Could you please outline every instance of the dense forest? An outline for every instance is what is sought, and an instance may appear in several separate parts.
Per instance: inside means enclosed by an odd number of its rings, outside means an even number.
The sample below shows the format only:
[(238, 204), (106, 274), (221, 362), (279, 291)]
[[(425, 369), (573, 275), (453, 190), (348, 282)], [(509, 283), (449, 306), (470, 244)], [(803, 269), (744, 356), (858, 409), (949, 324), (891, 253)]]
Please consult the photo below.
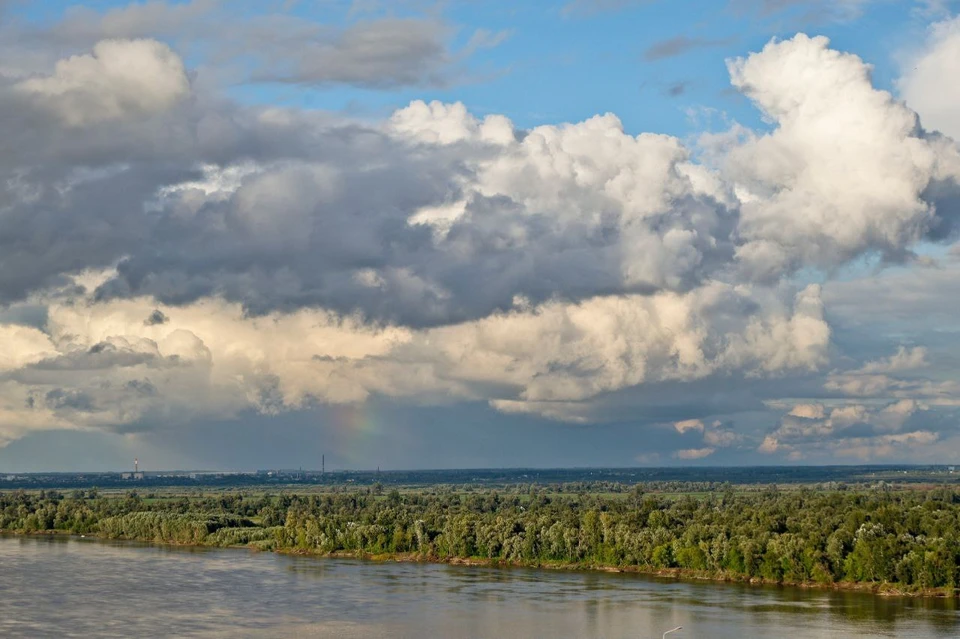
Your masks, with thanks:
[(403, 492), (375, 487), (308, 495), (233, 493), (181, 496), (101, 495), (95, 490), (0, 494), (0, 530), (27, 533), (57, 531), (160, 542), (222, 546), (243, 545), (268, 550), (448, 561), (463, 559), (516, 565), (620, 569), (784, 583), (875, 584), (887, 590), (955, 592), (960, 580), (960, 491), (949, 488), (922, 490), (857, 489), (824, 491), (807, 489), (736, 491), (730, 489), (697, 495), (645, 493), (640, 485), (620, 493), (577, 492), (575, 487), (525, 487), (495, 491), (440, 487)]

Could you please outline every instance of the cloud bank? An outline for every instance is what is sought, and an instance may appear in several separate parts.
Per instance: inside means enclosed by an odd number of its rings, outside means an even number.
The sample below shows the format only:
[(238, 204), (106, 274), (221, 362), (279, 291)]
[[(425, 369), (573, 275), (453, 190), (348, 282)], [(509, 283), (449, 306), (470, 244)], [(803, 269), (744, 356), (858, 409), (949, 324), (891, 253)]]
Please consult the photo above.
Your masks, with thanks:
[[(954, 140), (929, 130), (909, 105), (872, 85), (869, 64), (831, 48), (826, 38), (798, 35), (727, 63), (732, 83), (769, 120), (769, 131), (732, 130), (702, 137), (695, 148), (659, 133), (628, 134), (615, 114), (523, 130), (501, 115), (473, 116), (464, 104), (415, 101), (381, 121), (362, 121), (313, 110), (243, 105), (200, 86), (173, 47), (153, 39), (111, 38), (43, 69), (5, 70), (0, 96), (0, 444), (43, 428), (136, 432), (260, 412), (265, 416), (320, 404), (351, 404), (381, 396), (412, 403), (485, 402), (498, 411), (585, 424), (621, 419), (624, 401), (648, 388), (716, 383), (742, 385), (783, 415), (755, 440), (675, 398), (675, 430), (677, 460), (703, 460), (719, 449), (741, 448), (797, 458), (817, 451), (870, 458), (936, 442), (940, 431), (910, 421), (947, 404), (943, 381), (905, 377), (929, 365), (925, 348), (905, 346), (887, 359), (836, 364), (822, 286), (797, 279), (801, 271), (823, 279), (856, 260), (908, 263), (920, 242), (950, 238), (960, 172), (960, 153)], [(372, 87), (430, 82), (446, 62), (433, 26), (360, 23), (299, 58), (266, 59), (262, 77), (281, 82), (340, 82)], [(797, 383), (833, 402), (787, 402), (786, 388)], [(407, 34), (396, 41), (376, 30), (389, 27)], [(930, 51), (943, 46), (937, 31)]]

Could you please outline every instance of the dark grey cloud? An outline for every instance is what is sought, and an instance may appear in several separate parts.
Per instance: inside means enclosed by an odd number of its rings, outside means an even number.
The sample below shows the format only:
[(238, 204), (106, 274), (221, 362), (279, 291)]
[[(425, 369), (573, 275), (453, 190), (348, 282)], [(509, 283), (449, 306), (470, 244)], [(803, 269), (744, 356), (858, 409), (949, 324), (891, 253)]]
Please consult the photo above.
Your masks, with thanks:
[(90, 411), (94, 410), (94, 402), (92, 398), (84, 392), (73, 389), (65, 389), (57, 388), (47, 392), (44, 398), (45, 404), (49, 407), (55, 410), (61, 410), (66, 409), (80, 411)]
[[(464, 47), (453, 49), (453, 41), (458, 29), (425, 7), (410, 7), (406, 17), (396, 17), (392, 9), (385, 6), (372, 7), (369, 11), (347, 11), (347, 26), (333, 27), (327, 20), (304, 17), (277, 6), (251, 20), (233, 11), (231, 3), (214, 0), (196, 0), (181, 2), (152, 1), (100, 10), (82, 6), (70, 9), (58, 22), (42, 26), (21, 22), (8, 26), (0, 25), (0, 35), (6, 46), (0, 52), (17, 60), (26, 73), (41, 72), (44, 66), (67, 53), (81, 53), (103, 39), (155, 38), (176, 44), (178, 50), (192, 52), (200, 58), (200, 76), (206, 84), (273, 82), (320, 86), (347, 85), (378, 89), (420, 86), (444, 86), (470, 79), (469, 59), (480, 50), (497, 46), (507, 34), (477, 29)], [(365, 17), (354, 23), (350, 19), (358, 14)]]
[[(85, 185), (76, 185), (66, 199), (55, 190), (59, 179), (69, 179), (69, 167), (46, 166), (27, 169), (21, 173), (21, 187), (35, 189), (34, 196), (25, 202), (21, 200), (0, 217), (0, 300), (20, 300), (36, 289), (60, 284), (63, 273), (75, 272), (88, 268), (105, 267), (142, 240), (150, 225), (138, 214), (130, 214), (142, 210), (143, 202), (151, 197), (158, 186), (170, 180), (188, 177), (192, 172), (172, 167), (144, 166)], [(110, 195), (102, 189), (110, 189)]]
[(496, 47), (509, 36), (509, 32), (493, 32), (477, 28), (463, 47), (454, 48), (452, 43), (458, 28), (436, 17), (387, 17), (366, 19), (342, 28), (330, 28), (289, 16), (276, 16), (242, 27), (242, 36), (219, 42), (220, 56), (250, 62), (254, 69), (244, 78), (250, 82), (269, 82), (315, 86), (348, 85), (371, 89), (387, 90), (405, 87), (444, 87), (473, 79), (469, 61), (478, 51)]
[(258, 49), (263, 60), (250, 79), (254, 81), (318, 85), (345, 84), (377, 89), (386, 89), (404, 86), (443, 86), (454, 79), (448, 73), (453, 58), (446, 45), (452, 32), (449, 27), (433, 19), (386, 19), (357, 23), (339, 32), (319, 32), (286, 39), (279, 33), (263, 34)]
[(222, 0), (189, 0), (185, 2), (168, 2), (164, 0), (149, 0), (145, 2), (111, 7), (101, 11), (88, 6), (78, 5), (70, 8), (59, 21), (48, 27), (36, 27), (27, 31), (30, 36), (73, 46), (88, 46), (92, 43), (105, 38), (131, 38), (154, 37), (194, 38), (205, 35), (209, 38), (226, 35), (209, 32), (209, 27), (217, 22), (233, 22), (229, 12), (229, 3)]
[(44, 360), (31, 366), (29, 370), (38, 371), (85, 371), (106, 370), (139, 366), (145, 364), (154, 364), (160, 361), (159, 353), (133, 349), (106, 342), (99, 342), (86, 351), (76, 351), (55, 358)]
[[(355, 161), (394, 157), (394, 164), (404, 164), (398, 147), (375, 130), (346, 123), (324, 128), (324, 116), (294, 115), (290, 121), (263, 121), (259, 110), (242, 109), (222, 102), (204, 103), (200, 97), (157, 118), (111, 121), (79, 128), (64, 128), (53, 115), (35, 109), (9, 86), (0, 86), (0, 175), (4, 176), (0, 192), (0, 301), (23, 299), (30, 291), (60, 283), (62, 274), (107, 266), (124, 255), (147, 250), (152, 237), (175, 225), (170, 210), (161, 214), (144, 210), (163, 187), (203, 176), (193, 167), (206, 163), (311, 159), (323, 163), (354, 156)], [(200, 231), (201, 219), (182, 226), (181, 231)], [(422, 182), (437, 174), (439, 167), (425, 168)], [(388, 207), (387, 198), (378, 203)]]
[[(936, 242), (954, 241), (960, 237), (960, 184), (957, 180), (948, 178), (933, 179), (923, 193), (923, 199), (931, 204), (937, 212), (937, 220), (927, 232), (927, 239)], [(931, 133), (928, 137), (945, 145), (953, 145), (953, 141), (937, 133)]]
[(155, 384), (148, 379), (144, 378), (145, 379), (132, 379), (126, 382), (125, 387), (129, 390), (134, 392), (137, 394), (147, 396), (155, 396), (159, 392)]
[(49, 315), (47, 306), (42, 304), (23, 304), (14, 306), (6, 306), (0, 305), (0, 324), (7, 324), (27, 326), (41, 329), (46, 323)]
[[(108, 120), (90, 119), (83, 109), (96, 110), (104, 95), (130, 93), (126, 78), (106, 75), (99, 92), (68, 104), (40, 93), (25, 93), (16, 81), (0, 88), (0, 202), (0, 301), (20, 301), (34, 291), (64, 284), (64, 274), (119, 264), (117, 277), (100, 287), (99, 299), (152, 294), (162, 303), (181, 304), (216, 294), (241, 303), (252, 314), (317, 305), (378, 320), (421, 326), (473, 319), (513, 307), (518, 295), (535, 304), (550, 299), (576, 300), (603, 293), (687, 290), (732, 257), (736, 213), (711, 196), (696, 192), (674, 168), (649, 178), (656, 189), (660, 181), (679, 181), (669, 207), (630, 222), (621, 202), (579, 187), (558, 175), (537, 189), (575, 188), (581, 208), (561, 216), (548, 205), (522, 201), (520, 195), (481, 195), (475, 187), (481, 166), (500, 157), (504, 150), (474, 135), (455, 144), (430, 144), (380, 125), (365, 125), (316, 113), (241, 107), (195, 91), (160, 112), (113, 109)], [(204, 192), (205, 166), (244, 166), (256, 167), (231, 192)], [(462, 200), (463, 212), (441, 237), (430, 225), (409, 223), (420, 210)], [(674, 163), (681, 159), (670, 145), (653, 144), (649, 150)], [(60, 70), (55, 86), (86, 86), (86, 76), (74, 78)], [(101, 51), (95, 68), (112, 69), (109, 57), (121, 51)], [(426, 128), (448, 125), (439, 120), (416, 124)], [(157, 51), (137, 48), (149, 61)], [(464, 112), (462, 126), (478, 126)], [(609, 121), (611, 133), (628, 138)], [(524, 133), (506, 132), (511, 143)], [(644, 247), (639, 260), (630, 247)]]
[[(209, 204), (190, 219), (168, 214), (152, 227), (149, 245), (130, 251), (118, 267), (118, 276), (100, 288), (100, 298), (150, 294), (163, 303), (181, 304), (214, 294), (242, 303), (252, 313), (319, 305), (348, 314), (359, 311), (368, 318), (419, 326), (468, 320), (511, 308), (518, 294), (535, 303), (557, 298), (575, 300), (599, 294), (621, 292), (652, 292), (662, 287), (656, 283), (626, 285), (623, 280), (625, 234), (614, 215), (607, 225), (562, 226), (546, 215), (533, 215), (508, 198), (474, 198), (442, 242), (435, 241), (429, 228), (408, 225), (407, 218), (421, 207), (438, 204), (456, 192), (453, 177), (435, 165), (400, 154), (395, 166), (345, 176), (344, 188), (336, 198), (315, 204), (309, 172), (289, 169), (270, 176), (270, 188), (282, 189), (257, 204), (265, 208), (247, 212), (243, 188), (227, 202)], [(704, 212), (712, 216), (703, 241), (695, 247), (704, 256), (700, 263), (679, 273), (674, 287), (684, 290), (696, 284), (708, 270), (730, 258), (732, 246), (723, 236), (732, 233), (732, 219), (718, 204), (678, 201), (672, 214), (649, 220), (654, 238), (703, 220)], [(247, 215), (269, 215), (281, 191), (301, 193), (304, 205), (297, 204), (289, 234), (270, 238), (249, 225)], [(367, 269), (376, 273), (375, 282), (358, 281), (357, 274)], [(387, 145), (378, 156), (383, 160), (391, 150)], [(247, 188), (258, 189), (255, 178)]]
[(960, 261), (949, 258), (934, 266), (890, 269), (869, 277), (829, 282), (824, 286), (824, 296), (833, 321), (848, 326), (852, 332), (862, 332), (865, 325), (880, 327), (882, 334), (900, 334), (907, 338), (915, 338), (921, 334), (925, 340), (938, 333), (953, 332), (956, 317), (960, 316)]
[(731, 38), (716, 39), (697, 37), (692, 37), (681, 35), (657, 42), (646, 49), (644, 53), (644, 60), (653, 61), (682, 55), (692, 50), (703, 48), (719, 47), (729, 44), (735, 40)]
[(158, 309), (152, 312), (144, 321), (144, 324), (148, 326), (152, 326), (164, 324), (168, 322), (169, 318), (161, 311)]

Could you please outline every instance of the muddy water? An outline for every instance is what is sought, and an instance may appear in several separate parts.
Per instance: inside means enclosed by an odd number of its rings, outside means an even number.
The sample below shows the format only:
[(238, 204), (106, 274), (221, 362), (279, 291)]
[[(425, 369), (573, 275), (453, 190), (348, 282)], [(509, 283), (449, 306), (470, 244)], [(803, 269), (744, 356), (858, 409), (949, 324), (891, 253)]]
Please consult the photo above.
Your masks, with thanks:
[(683, 625), (670, 639), (699, 637), (716, 639), (764, 637), (819, 638), (909, 637), (914, 639), (960, 637), (960, 613), (954, 601), (890, 598), (854, 593), (660, 580), (636, 575), (525, 570), (294, 557), (240, 550), (187, 549), (73, 538), (0, 537), (0, 637), (445, 637), (452, 638), (594, 637), (607, 639), (658, 637), (667, 629)]

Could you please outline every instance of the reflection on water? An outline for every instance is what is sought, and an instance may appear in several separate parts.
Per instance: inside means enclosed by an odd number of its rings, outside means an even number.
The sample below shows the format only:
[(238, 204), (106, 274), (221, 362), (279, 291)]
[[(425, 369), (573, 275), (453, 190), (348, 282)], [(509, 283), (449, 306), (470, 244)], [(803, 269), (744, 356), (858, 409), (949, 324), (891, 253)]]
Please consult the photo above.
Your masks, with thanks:
[(953, 600), (885, 598), (853, 593), (660, 580), (635, 575), (480, 568), (419, 564), (381, 563), (284, 556), (238, 550), (185, 549), (84, 539), (0, 537), (0, 636), (5, 637), (449, 637), (453, 639), (480, 637), (569, 637), (628, 638), (659, 637), (662, 631), (682, 624), (685, 630), (670, 637), (687, 638), (795, 637), (799, 638), (894, 637), (927, 638), (960, 636), (960, 614)]

